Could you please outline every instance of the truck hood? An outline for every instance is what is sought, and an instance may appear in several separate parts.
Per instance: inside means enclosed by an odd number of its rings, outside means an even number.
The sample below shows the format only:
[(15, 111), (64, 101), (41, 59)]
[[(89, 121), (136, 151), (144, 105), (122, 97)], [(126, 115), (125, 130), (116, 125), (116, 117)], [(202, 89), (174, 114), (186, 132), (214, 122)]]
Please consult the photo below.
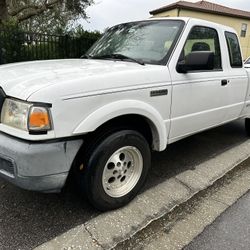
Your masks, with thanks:
[[(101, 90), (99, 86), (95, 86), (94, 82), (99, 79), (102, 83), (103, 88), (108, 88), (105, 84), (105, 76), (109, 75), (109, 83), (111, 79), (117, 80), (122, 79), (125, 83), (124, 76), (130, 71), (138, 73), (138, 71), (145, 71), (145, 68), (154, 67), (156, 66), (143, 66), (135, 63), (127, 62), (103, 60), (94, 60), (72, 59), (67, 60), (37, 61), (11, 64), (0, 66), (0, 85), (7, 95), (21, 99), (26, 100), (33, 94), (43, 89), (55, 84), (59, 87), (66, 83), (71, 85), (73, 90), (74, 82), (81, 82), (81, 89), (87, 92), (90, 91), (94, 91), (97, 89)], [(145, 78), (141, 81), (145, 84)], [(75, 93), (63, 93), (69, 95)], [(136, 82), (131, 82), (132, 86)]]

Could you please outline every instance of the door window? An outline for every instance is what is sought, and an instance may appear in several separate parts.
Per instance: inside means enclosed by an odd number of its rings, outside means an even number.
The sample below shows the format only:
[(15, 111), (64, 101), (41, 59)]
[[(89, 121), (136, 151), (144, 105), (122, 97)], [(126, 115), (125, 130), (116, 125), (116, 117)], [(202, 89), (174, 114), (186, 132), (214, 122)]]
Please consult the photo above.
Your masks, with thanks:
[(241, 52), (239, 42), (236, 34), (229, 32), (225, 32), (225, 34), (227, 42), (229, 54), (231, 67), (235, 68), (244, 66), (243, 65), (243, 61), (242, 59)]
[(185, 60), (185, 57), (192, 52), (197, 51), (209, 51), (214, 52), (215, 58), (214, 65), (214, 69), (216, 70), (220, 70), (222, 69), (221, 56), (220, 46), (218, 34), (216, 30), (211, 28), (199, 26), (195, 26), (191, 31), (189, 35), (181, 55), (179, 61), (181, 61)]

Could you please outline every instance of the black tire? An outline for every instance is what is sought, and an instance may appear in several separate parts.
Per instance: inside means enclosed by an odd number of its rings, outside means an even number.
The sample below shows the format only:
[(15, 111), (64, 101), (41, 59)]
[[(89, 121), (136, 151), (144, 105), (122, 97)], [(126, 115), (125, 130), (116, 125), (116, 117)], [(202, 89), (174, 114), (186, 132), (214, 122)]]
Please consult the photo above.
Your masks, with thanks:
[[(122, 130), (120, 131), (113, 132), (104, 138), (92, 142), (88, 151), (78, 157), (77, 168), (75, 172), (78, 180), (78, 185), (83, 195), (86, 196), (92, 205), (99, 210), (104, 211), (116, 209), (125, 205), (131, 201), (138, 193), (145, 182), (151, 163), (151, 153), (147, 140), (139, 133), (132, 130)], [(141, 171), (137, 171), (136, 175), (139, 179), (130, 192), (120, 197), (113, 197), (106, 192), (110, 192), (108, 188), (103, 185), (113, 185), (103, 181), (103, 177), (107, 170), (107, 164), (111, 156), (120, 149), (128, 148), (135, 149), (138, 155), (140, 155), (143, 162), (140, 166), (142, 166)], [(129, 171), (124, 165), (123, 177), (127, 178), (126, 183), (133, 178), (125, 176), (131, 172), (133, 176), (134, 169), (137, 169), (133, 166)], [(120, 184), (121, 179), (118, 179), (120, 175), (116, 179), (115, 175), (115, 182), (124, 186), (127, 184)], [(127, 164), (128, 169), (129, 164), (125, 162), (121, 164)]]
[(248, 136), (250, 136), (250, 119), (248, 118), (246, 118), (245, 121), (245, 129)]

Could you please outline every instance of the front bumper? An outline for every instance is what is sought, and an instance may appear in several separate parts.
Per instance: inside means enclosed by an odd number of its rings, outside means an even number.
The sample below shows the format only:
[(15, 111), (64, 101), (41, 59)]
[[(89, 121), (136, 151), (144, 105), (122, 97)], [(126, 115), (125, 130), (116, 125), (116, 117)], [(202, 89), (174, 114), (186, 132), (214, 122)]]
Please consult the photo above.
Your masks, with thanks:
[(44, 192), (59, 192), (65, 184), (69, 172), (76, 155), (83, 143), (82, 139), (59, 141), (61, 142), (28, 142), (17, 139), (4, 134), (0, 134), (0, 177), (2, 177), (8, 181), (24, 189), (28, 190)]

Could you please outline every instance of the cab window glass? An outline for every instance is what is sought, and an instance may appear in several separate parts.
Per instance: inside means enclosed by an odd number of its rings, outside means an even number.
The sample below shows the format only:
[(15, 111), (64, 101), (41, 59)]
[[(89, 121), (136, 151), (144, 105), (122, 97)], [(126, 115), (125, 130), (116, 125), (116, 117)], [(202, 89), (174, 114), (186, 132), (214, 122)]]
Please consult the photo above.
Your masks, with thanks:
[(225, 34), (227, 42), (229, 54), (231, 67), (235, 68), (244, 66), (243, 65), (243, 61), (242, 59), (241, 52), (239, 42), (236, 34), (229, 32), (225, 32)]
[(180, 57), (179, 61), (185, 60), (185, 57), (192, 52), (199, 51), (207, 51), (214, 52), (215, 57), (214, 58), (214, 69), (216, 70), (220, 70), (222, 69), (221, 56), (220, 46), (218, 34), (216, 30), (211, 28), (206, 27), (196, 26), (191, 31), (189, 35), (184, 48)]

